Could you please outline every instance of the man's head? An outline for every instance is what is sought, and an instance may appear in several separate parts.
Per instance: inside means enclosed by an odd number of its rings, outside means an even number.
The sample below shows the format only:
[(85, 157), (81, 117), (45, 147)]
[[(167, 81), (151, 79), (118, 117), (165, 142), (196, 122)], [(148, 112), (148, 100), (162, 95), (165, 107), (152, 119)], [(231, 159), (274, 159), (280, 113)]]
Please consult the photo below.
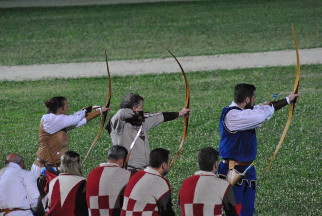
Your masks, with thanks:
[(151, 151), (149, 161), (150, 159), (150, 167), (151, 167), (159, 171), (161, 175), (165, 175), (169, 172), (170, 166), (170, 159), (169, 154), (170, 156), (170, 151), (166, 149), (160, 148), (158, 148)]
[(131, 94), (126, 95), (122, 100), (120, 104), (120, 108), (126, 108), (133, 109), (133, 111), (137, 112), (142, 111), (143, 113), (144, 102), (144, 98), (137, 94), (129, 93)]
[(113, 145), (108, 151), (108, 154), (107, 158), (108, 162), (111, 162), (116, 163), (121, 167), (125, 166), (124, 165), (124, 163), (128, 154), (128, 152), (126, 148), (122, 146), (117, 145)]
[(252, 109), (255, 104), (256, 100), (256, 88), (254, 85), (242, 83), (243, 84), (237, 84), (235, 87), (234, 95), (234, 99), (237, 104), (243, 104), (243, 108), (248, 109)]
[(71, 174), (75, 175), (82, 176), (82, 171), (80, 163), (80, 155), (77, 153), (73, 151), (68, 151), (62, 155), (61, 158), (60, 172), (63, 173)]
[(14, 153), (12, 153), (8, 155), (5, 161), (5, 164), (9, 164), (11, 162), (18, 164), (23, 170), (25, 167), (23, 159), (21, 155)]
[(57, 96), (59, 97), (54, 97), (49, 100), (45, 102), (45, 106), (47, 107), (48, 113), (61, 114), (67, 114), (69, 107), (68, 108), (68, 103), (66, 98), (61, 96)]
[(204, 171), (213, 172), (215, 173), (218, 167), (218, 155), (219, 155), (218, 151), (211, 147), (207, 147), (202, 149), (201, 149), (198, 154), (198, 159), (200, 170)]

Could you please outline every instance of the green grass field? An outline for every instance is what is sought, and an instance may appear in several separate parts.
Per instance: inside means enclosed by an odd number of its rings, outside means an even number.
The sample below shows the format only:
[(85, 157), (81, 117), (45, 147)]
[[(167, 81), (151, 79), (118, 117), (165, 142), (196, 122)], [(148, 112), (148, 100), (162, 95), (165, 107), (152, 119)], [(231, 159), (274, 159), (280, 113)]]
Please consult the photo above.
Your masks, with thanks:
[[(302, 66), (302, 73), (300, 86), (301, 100), (296, 106), (294, 118), (284, 143), (268, 175), (264, 176), (264, 170), (272, 155), (284, 129), (288, 114), (288, 107), (274, 114), (273, 118), (258, 129), (258, 156), (255, 162), (257, 169), (259, 183), (256, 206), (256, 215), (299, 215), (317, 215), (321, 210), (321, 176), (319, 172), (321, 163), (321, 121), (322, 103), (320, 99), (322, 78), (321, 73), (322, 65)], [(180, 157), (167, 177), (172, 185), (174, 202), (176, 202), (177, 193), (182, 181), (198, 170), (197, 161), (197, 152), (200, 148), (208, 146), (218, 147), (220, 137), (218, 125), (221, 109), (231, 103), (233, 87), (236, 83), (245, 82), (257, 84), (257, 103), (270, 100), (270, 95), (276, 93), (282, 98), (292, 91), (296, 68), (292, 67), (280, 67), (226, 71), (197, 72), (187, 74), (190, 85), (192, 114), (189, 124), (188, 136)], [(107, 78), (98, 78), (55, 80), (48, 80), (28, 82), (1, 82), (0, 92), (1, 118), (1, 158), (14, 151), (23, 154), (29, 168), (35, 157), (39, 120), (46, 110), (42, 102), (50, 98), (54, 95), (65, 95), (69, 100), (71, 113), (85, 106), (105, 103), (107, 91)], [(118, 110), (119, 103), (122, 97), (129, 92), (136, 92), (145, 97), (145, 110), (153, 112), (168, 110), (178, 111), (185, 104), (185, 87), (183, 78), (180, 73), (171, 74), (113, 77), (112, 82), (113, 91), (110, 116)], [(174, 156), (181, 140), (183, 129), (183, 120), (179, 119), (162, 125), (150, 131), (149, 135), (152, 148), (161, 147), (168, 148)], [(83, 157), (96, 135), (100, 124), (100, 119), (96, 119), (86, 125), (70, 132), (70, 149), (79, 152)], [(86, 164), (84, 168), (85, 174), (105, 160), (111, 141), (107, 131), (104, 131)], [(1, 159), (0, 168), (4, 165)]]
[(310, 48), (321, 47), (322, 17), (322, 2), (315, 0), (298, 0), (250, 1), (227, 0), (223, 1), (169, 2), (147, 4), (142, 4), (78, 7), (36, 8), (10, 9), (0, 9), (1, 18), (0, 23), (0, 65), (23, 65), (49, 63), (105, 61), (101, 51), (107, 48), (112, 60), (119, 59), (129, 59), (158, 58), (167, 56), (163, 49), (168, 48), (179, 56), (209, 55), (216, 54), (267, 51), (289, 49), (293, 49), (293, 42), (290, 33), (290, 27), (293, 22), (297, 34), (303, 43), (299, 43), (299, 48)]
[[(310, 48), (321, 47), (322, 2), (313, 0), (247, 1), (228, 0), (226, 1), (170, 2), (163, 3), (103, 6), (47, 8), (0, 9), (0, 65), (23, 65), (49, 63), (104, 61), (103, 50), (108, 49), (109, 59), (129, 59), (158, 58), (168, 56), (164, 48), (168, 48), (178, 56), (185, 56), (295, 49), (290, 24), (294, 24), (300, 48)], [(321, 121), (322, 103), (321, 99), (322, 65), (307, 65), (301, 67), (300, 102), (296, 105), (294, 117), (288, 133), (268, 175), (264, 175), (264, 171), (277, 145), (286, 123), (288, 114), (288, 107), (276, 112), (271, 120), (265, 123), (257, 130), (258, 144), (258, 154), (255, 162), (258, 178), (258, 185), (255, 215), (320, 215), (322, 199), (320, 165), (321, 167)], [(238, 83), (244, 82), (256, 84), (257, 90), (257, 102), (269, 101), (273, 93), (279, 93), (278, 99), (285, 97), (293, 90), (296, 71), (296, 66), (231, 70), (201, 71), (187, 74), (190, 86), (192, 115), (190, 118), (188, 134), (184, 148), (176, 164), (167, 176), (173, 189), (173, 204), (177, 202), (178, 190), (183, 180), (198, 170), (197, 153), (200, 148), (208, 146), (218, 148), (220, 138), (219, 131), (219, 118), (222, 108), (231, 103), (233, 96), (233, 87)], [(4, 167), (4, 158), (8, 153), (17, 152), (24, 156), (27, 167), (32, 165), (37, 148), (38, 128), (41, 116), (47, 112), (42, 102), (60, 94), (68, 98), (71, 113), (85, 106), (105, 104), (108, 86), (107, 77), (98, 78), (64, 79), (16, 82), (0, 81), (0, 128), (0, 167)], [(112, 77), (112, 87), (113, 91), (110, 116), (117, 111), (122, 97), (129, 92), (140, 93), (145, 99), (145, 110), (151, 112), (180, 110), (185, 104), (185, 85), (181, 73), (170, 74)], [(152, 148), (161, 147), (169, 149), (174, 157), (180, 143), (183, 131), (183, 119), (165, 123), (149, 132), (149, 137)], [(100, 126), (100, 119), (96, 119), (88, 124), (70, 132), (70, 149), (78, 152), (84, 157)], [(85, 176), (101, 162), (106, 160), (107, 150), (111, 145), (111, 140), (105, 130), (84, 167)], [(175, 208), (178, 216), (180, 210)]]

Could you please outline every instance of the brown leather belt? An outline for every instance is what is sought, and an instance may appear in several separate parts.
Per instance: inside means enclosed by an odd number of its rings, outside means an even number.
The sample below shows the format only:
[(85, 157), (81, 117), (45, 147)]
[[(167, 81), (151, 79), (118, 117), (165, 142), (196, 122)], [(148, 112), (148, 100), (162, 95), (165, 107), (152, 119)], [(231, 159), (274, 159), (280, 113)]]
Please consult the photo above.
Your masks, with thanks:
[[(42, 160), (42, 159), (37, 156), (36, 160), (40, 163), (44, 165), (45, 166), (54, 166), (54, 163)], [(57, 166), (60, 166), (60, 163), (56, 163)]]
[[(239, 161), (235, 161), (235, 165), (244, 166), (248, 166), (253, 162), (245, 162)], [(222, 162), (226, 164), (230, 164), (229, 163), (230, 160), (223, 159)]]

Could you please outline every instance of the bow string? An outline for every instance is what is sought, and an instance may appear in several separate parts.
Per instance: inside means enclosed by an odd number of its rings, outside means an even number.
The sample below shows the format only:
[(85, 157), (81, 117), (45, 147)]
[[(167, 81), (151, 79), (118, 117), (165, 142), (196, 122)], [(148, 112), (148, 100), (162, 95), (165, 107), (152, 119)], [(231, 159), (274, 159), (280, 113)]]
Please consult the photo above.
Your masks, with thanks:
[(142, 124), (139, 129), (135, 137), (130, 146), (130, 148), (126, 159), (124, 163), (124, 167), (126, 170), (128, 166), (128, 162), (130, 158), (132, 151), (137, 140), (141, 133), (143, 126), (143, 124)]

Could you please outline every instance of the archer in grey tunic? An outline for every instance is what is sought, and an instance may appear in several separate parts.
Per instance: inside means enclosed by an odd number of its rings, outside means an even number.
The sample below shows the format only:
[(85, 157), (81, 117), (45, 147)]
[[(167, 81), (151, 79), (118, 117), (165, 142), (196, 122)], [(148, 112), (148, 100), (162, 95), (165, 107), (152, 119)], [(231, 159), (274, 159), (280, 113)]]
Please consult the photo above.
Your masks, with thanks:
[(125, 147), (129, 152), (131, 144), (135, 138), (138, 132), (141, 125), (143, 125), (140, 135), (136, 141), (131, 154), (130, 158), (128, 162), (128, 168), (140, 170), (144, 168), (149, 165), (150, 146), (148, 138), (148, 130), (157, 126), (163, 122), (170, 121), (189, 113), (190, 109), (183, 108), (180, 112), (165, 112), (147, 116), (143, 115), (143, 106), (144, 99), (140, 96), (132, 93), (124, 97), (120, 105), (121, 109), (113, 116), (111, 118), (107, 127), (106, 128), (109, 132), (111, 136), (113, 145), (120, 145)]

